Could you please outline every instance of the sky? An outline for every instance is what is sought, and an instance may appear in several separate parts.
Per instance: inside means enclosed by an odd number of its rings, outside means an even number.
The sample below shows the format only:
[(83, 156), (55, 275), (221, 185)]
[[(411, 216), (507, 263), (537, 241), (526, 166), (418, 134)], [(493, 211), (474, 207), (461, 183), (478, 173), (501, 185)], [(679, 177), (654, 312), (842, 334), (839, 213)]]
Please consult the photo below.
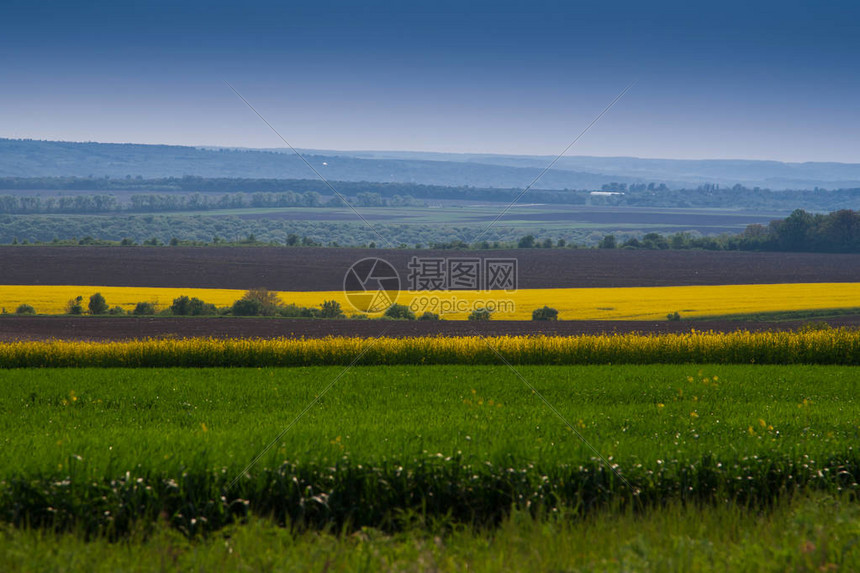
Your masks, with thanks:
[(544, 155), (558, 155), (627, 85), (635, 84), (571, 149), (569, 155), (622, 156), (689, 159), (722, 158), (860, 162), (860, 2), (733, 2), (528, 1), (304, 2), (24, 2), (5, 0), (0, 10), (0, 137), (266, 148), (284, 144), (230, 89), (228, 82), (294, 147), (349, 150), (397, 150)]

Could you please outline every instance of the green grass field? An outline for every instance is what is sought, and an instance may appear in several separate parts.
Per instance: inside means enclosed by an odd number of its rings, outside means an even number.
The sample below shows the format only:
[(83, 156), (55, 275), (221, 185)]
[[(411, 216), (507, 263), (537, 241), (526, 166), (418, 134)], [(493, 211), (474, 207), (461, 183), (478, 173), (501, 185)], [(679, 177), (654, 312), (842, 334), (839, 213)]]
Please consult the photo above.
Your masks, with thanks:
[(338, 532), (298, 531), (278, 527), (265, 520), (252, 519), (247, 523), (228, 527), (205, 538), (190, 539), (163, 524), (145, 535), (140, 533), (118, 543), (102, 538), (88, 539), (77, 533), (56, 534), (39, 530), (0, 529), (0, 569), (7, 572), (30, 571), (244, 571), (518, 571), (541, 572), (576, 571), (713, 571), (717, 572), (854, 571), (860, 568), (860, 505), (837, 496), (815, 494), (783, 501), (764, 511), (730, 505), (684, 506), (673, 503), (657, 511), (573, 518), (563, 516), (537, 519), (517, 511), (493, 530), (451, 529), (443, 531), (421, 524), (392, 535), (370, 528), (344, 535)]
[[(668, 502), (714, 504), (728, 500), (750, 507), (765, 507), (804, 492), (817, 491), (846, 496), (856, 495), (860, 464), (856, 448), (860, 435), (856, 368), (837, 366), (644, 365), (640, 366), (524, 366), (517, 369), (538, 395), (505, 366), (426, 366), (356, 367), (342, 375), (339, 367), (256, 369), (21, 369), (4, 371), (0, 412), (0, 516), (15, 526), (59, 529), (118, 537), (162, 521), (189, 535), (211, 532), (252, 514), (311, 529), (370, 527), (397, 532), (415, 520), (483, 527), (501, 524), (512, 508), (538, 516), (561, 511), (583, 516), (598, 512), (644, 511)], [(336, 379), (336, 383), (243, 475), (242, 470)], [(539, 397), (543, 396), (570, 424), (569, 428)]]

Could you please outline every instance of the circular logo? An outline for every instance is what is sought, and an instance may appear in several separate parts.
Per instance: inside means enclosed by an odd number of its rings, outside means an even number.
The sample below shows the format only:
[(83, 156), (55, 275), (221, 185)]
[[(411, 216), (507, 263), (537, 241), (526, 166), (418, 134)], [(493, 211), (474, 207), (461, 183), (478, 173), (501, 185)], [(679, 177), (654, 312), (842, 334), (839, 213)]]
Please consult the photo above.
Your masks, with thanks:
[(344, 292), (347, 299), (356, 310), (366, 313), (375, 313), (384, 311), (395, 303), (400, 293), (400, 278), (395, 268), (388, 262), (379, 258), (371, 257), (357, 261), (347, 271), (344, 278)]

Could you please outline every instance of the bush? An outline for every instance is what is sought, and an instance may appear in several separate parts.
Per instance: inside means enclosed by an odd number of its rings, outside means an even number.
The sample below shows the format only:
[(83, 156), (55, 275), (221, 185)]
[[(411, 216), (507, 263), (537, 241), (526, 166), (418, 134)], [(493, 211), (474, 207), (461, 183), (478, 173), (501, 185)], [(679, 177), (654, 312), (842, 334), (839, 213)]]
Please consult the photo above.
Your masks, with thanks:
[(173, 300), (169, 308), (171, 314), (176, 315), (187, 315), (191, 314), (190, 309), (190, 298), (183, 295)]
[(302, 307), (292, 303), (280, 307), (278, 311), (279, 316), (287, 318), (322, 318), (322, 311), (317, 308)]
[[(264, 288), (255, 288), (246, 292), (240, 300), (256, 302), (260, 305), (254, 305), (242, 304), (239, 308), (242, 312), (241, 316), (254, 316), (258, 315), (269, 316), (274, 316), (279, 314), (280, 310), (284, 305), (283, 301), (278, 297), (277, 293), (271, 292)], [(258, 310), (252, 314), (245, 314), (256, 309)], [(236, 306), (234, 302), (234, 315)]]
[(484, 321), (491, 320), (492, 311), (485, 308), (477, 308), (468, 315), (468, 321)]
[(132, 312), (133, 315), (153, 315), (157, 312), (154, 304), (150, 302), (138, 302)]
[(419, 320), (440, 320), (440, 315), (429, 311), (425, 311), (418, 319)]
[(232, 314), (236, 316), (257, 316), (262, 315), (264, 306), (263, 303), (255, 299), (242, 298), (234, 302), (232, 306)]
[(97, 315), (106, 314), (109, 308), (104, 297), (101, 293), (95, 293), (90, 297), (88, 305), (89, 312), (93, 315)]
[(537, 321), (554, 321), (558, 320), (558, 312), (556, 309), (546, 306), (534, 310), (532, 314), (532, 320)]
[(108, 311), (108, 314), (116, 316), (121, 316), (126, 314), (126, 312), (123, 308), (119, 306), (115, 306)]
[(73, 315), (81, 315), (84, 311), (82, 303), (83, 301), (83, 296), (79, 296), (74, 299), (69, 300), (66, 305), (66, 313)]
[(34, 307), (28, 304), (21, 304), (16, 309), (15, 313), (19, 315), (35, 315), (36, 311)]
[(598, 245), (598, 248), (605, 249), (615, 249), (617, 246), (617, 238), (613, 235), (605, 235)]
[(676, 311), (677, 312), (667, 314), (667, 320), (672, 321), (680, 321), (681, 319), (681, 315)]
[(519, 239), (518, 244), (518, 248), (534, 248), (536, 245), (536, 238), (532, 235), (527, 235)]
[(384, 316), (391, 319), (411, 320), (415, 320), (415, 314), (409, 307), (405, 305), (394, 304), (385, 311)]
[(183, 295), (173, 300), (169, 309), (172, 314), (180, 316), (188, 316), (213, 315), (217, 314), (217, 309), (214, 304), (207, 303), (195, 297), (191, 298)]
[(333, 319), (342, 318), (345, 316), (342, 310), (339, 302), (333, 300), (329, 301), (324, 301), (321, 306), (320, 317), (326, 319)]

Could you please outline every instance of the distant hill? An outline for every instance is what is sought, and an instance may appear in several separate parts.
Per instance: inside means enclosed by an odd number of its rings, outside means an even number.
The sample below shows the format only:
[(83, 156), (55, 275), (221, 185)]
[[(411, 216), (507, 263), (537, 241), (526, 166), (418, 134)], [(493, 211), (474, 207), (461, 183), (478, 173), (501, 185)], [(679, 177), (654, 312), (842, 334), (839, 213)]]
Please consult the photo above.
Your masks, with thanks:
[[(236, 149), (134, 144), (84, 143), (0, 139), (0, 177), (92, 176), (118, 178), (141, 176), (145, 178), (192, 175), (206, 177), (305, 179), (315, 177), (306, 165), (288, 149)], [(710, 182), (729, 187), (737, 183), (774, 189), (837, 188), (860, 187), (860, 164), (820, 163), (784, 163), (773, 161), (722, 160), (677, 160), (572, 156), (562, 158), (534, 187), (544, 189), (596, 189), (607, 183), (664, 183), (673, 188), (688, 187)], [(303, 150), (307, 160), (328, 179), (340, 181), (400, 182), (452, 186), (521, 188), (529, 184), (551, 161), (552, 157), (376, 151), (333, 151)]]

